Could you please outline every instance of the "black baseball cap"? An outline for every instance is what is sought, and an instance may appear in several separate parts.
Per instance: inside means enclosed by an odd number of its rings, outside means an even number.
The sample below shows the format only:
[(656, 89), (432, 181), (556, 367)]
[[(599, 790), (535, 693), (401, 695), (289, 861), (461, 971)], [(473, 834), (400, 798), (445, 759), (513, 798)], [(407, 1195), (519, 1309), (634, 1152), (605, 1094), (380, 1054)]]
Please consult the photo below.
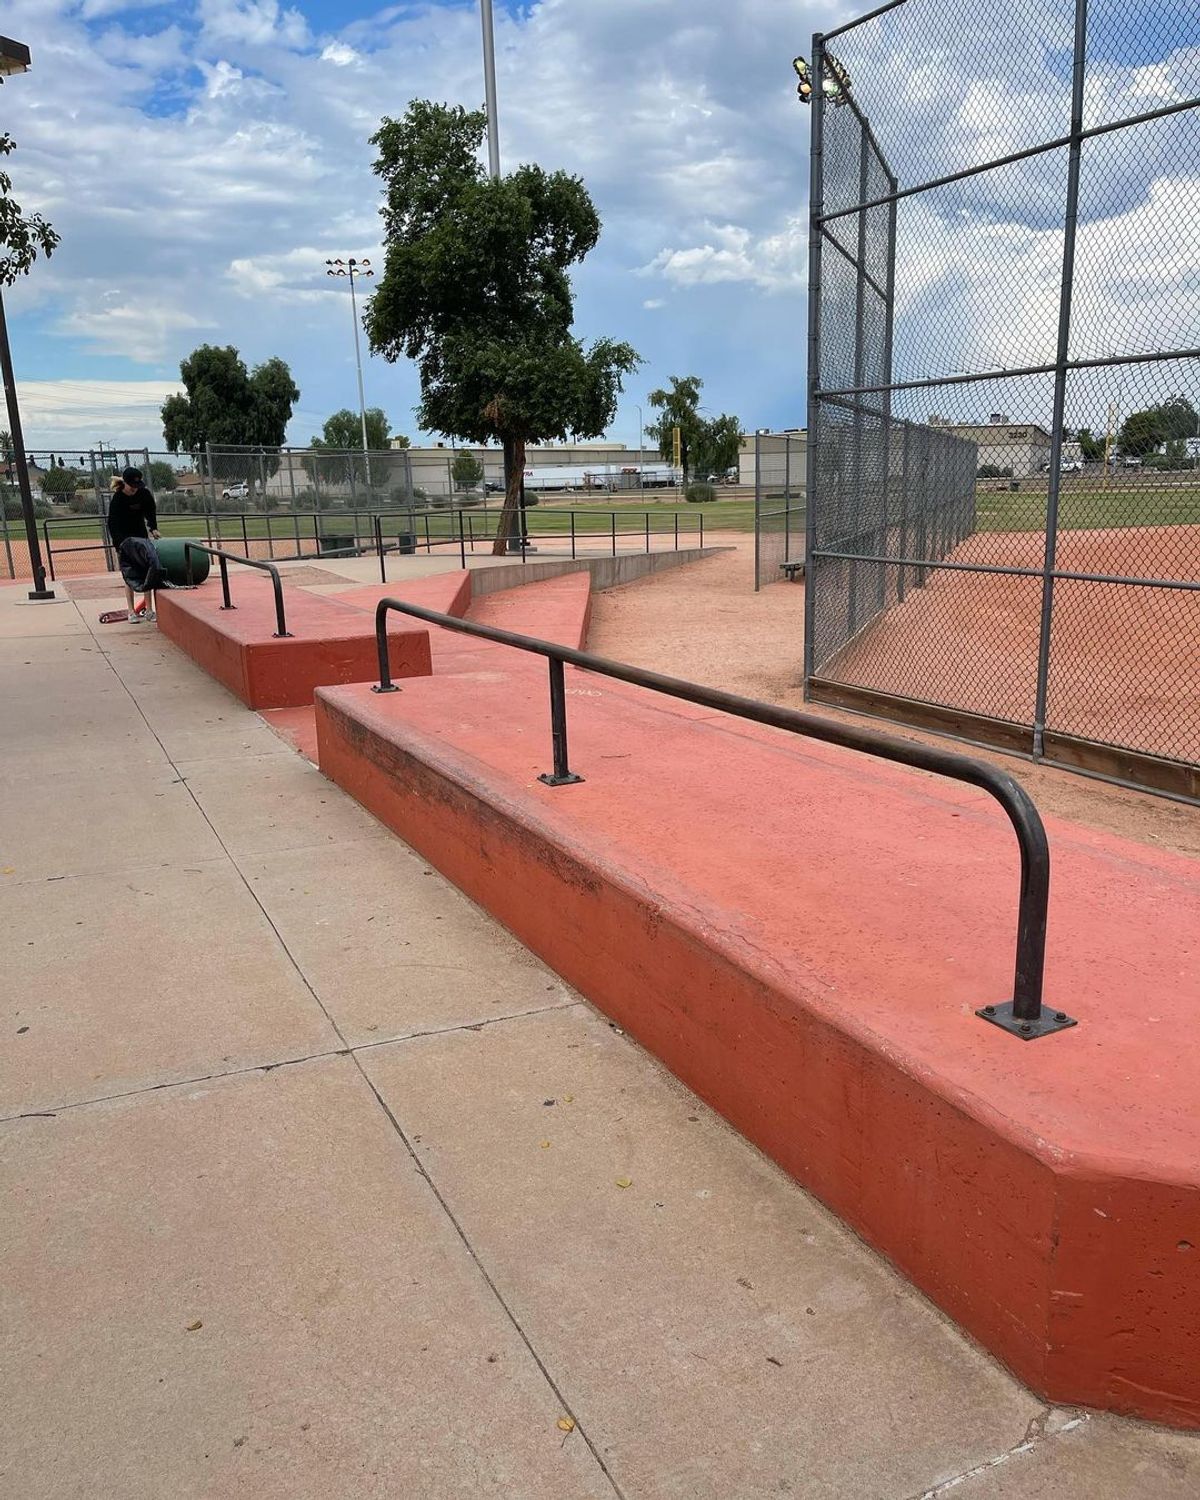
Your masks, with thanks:
[(143, 477), (141, 470), (133, 467), (126, 467), (122, 474), (122, 480), (127, 484), (140, 484)]

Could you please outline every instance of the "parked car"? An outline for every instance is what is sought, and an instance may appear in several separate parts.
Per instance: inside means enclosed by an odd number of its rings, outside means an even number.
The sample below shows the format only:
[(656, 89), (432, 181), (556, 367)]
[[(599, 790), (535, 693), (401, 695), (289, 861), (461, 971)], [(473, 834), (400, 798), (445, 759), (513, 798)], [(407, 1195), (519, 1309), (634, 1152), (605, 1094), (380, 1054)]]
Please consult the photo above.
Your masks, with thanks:
[(1081, 460), (1077, 459), (1063, 459), (1060, 466), (1061, 472), (1082, 472), (1083, 468), (1083, 464)]
[(1140, 457), (1128, 456), (1123, 459), (1123, 466), (1126, 468), (1142, 468), (1142, 460)]
[(235, 484), (222, 490), (221, 495), (221, 499), (245, 499), (249, 497), (250, 492), (248, 483), (243, 481)]

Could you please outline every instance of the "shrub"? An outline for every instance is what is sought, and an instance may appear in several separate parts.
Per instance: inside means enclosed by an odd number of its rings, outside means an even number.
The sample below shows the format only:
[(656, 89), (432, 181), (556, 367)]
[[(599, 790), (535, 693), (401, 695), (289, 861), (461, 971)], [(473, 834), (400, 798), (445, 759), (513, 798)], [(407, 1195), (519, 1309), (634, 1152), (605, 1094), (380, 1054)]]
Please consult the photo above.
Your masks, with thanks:
[(700, 504), (714, 502), (717, 498), (717, 492), (715, 486), (706, 482), (699, 482), (688, 485), (685, 495), (687, 503)]
[(1013, 470), (1011, 466), (1003, 468), (992, 464), (986, 464), (979, 467), (977, 471), (977, 477), (981, 479), (996, 479), (1013, 477)]

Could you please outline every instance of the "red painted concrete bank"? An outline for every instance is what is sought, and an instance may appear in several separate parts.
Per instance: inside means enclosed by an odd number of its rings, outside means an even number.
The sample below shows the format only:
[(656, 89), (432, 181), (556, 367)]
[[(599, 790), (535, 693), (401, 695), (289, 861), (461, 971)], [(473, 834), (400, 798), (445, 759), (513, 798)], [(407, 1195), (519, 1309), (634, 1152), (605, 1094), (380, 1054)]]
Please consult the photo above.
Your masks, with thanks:
[(535, 780), (550, 759), (544, 664), (468, 641), (451, 657), (435, 631), (434, 655), (455, 673), (406, 683), (401, 694), (380, 698), (364, 686), (321, 689), (315, 702), (321, 768), (420, 851), (898, 1265), (921, 1288), (1049, 1400), (1090, 1404), (1185, 1426), (1200, 1426), (1200, 1027), (1200, 873), (1194, 863), (1064, 825), (1051, 827), (1055, 866), (1047, 997), (1081, 1018), (1075, 1031), (1025, 1044), (975, 1019), (975, 1006), (1010, 995), (1017, 875), (1016, 847), (1003, 815), (981, 794), (568, 671), (572, 767), (588, 779), (574, 788), (546, 789)]
[[(158, 594), (158, 627), (209, 673), (253, 709), (291, 708), (311, 703), (316, 686), (369, 680), (378, 673), (373, 619), (361, 608), (299, 589), (285, 588), (286, 622), (291, 638), (275, 639), (276, 621), (272, 588), (266, 579), (238, 578), (231, 592), (236, 608), (223, 611), (219, 586), (205, 586), (193, 592), (165, 592)], [(427, 675), (431, 670), (428, 630), (395, 617), (389, 628), (395, 676)]]

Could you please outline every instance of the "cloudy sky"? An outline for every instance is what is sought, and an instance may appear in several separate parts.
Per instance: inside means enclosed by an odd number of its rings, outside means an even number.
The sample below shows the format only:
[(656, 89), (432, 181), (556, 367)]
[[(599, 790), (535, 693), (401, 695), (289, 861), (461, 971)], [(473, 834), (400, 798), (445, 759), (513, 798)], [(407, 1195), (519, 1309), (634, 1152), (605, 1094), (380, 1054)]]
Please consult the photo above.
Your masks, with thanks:
[[(22, 205), (42, 209), (64, 236), (61, 250), (7, 297), (30, 448), (162, 441), (155, 410), (197, 342), (235, 343), (249, 364), (279, 354), (290, 364), (302, 394), (288, 437), (304, 443), (332, 410), (357, 400), (346, 284), (324, 278), (326, 257), (381, 253), (370, 136), (384, 113), (400, 115), (412, 97), (482, 103), (478, 9), (473, 0), (173, 0), (6, 0), (3, 29), (32, 47), (34, 70), (0, 89), (0, 115), (19, 145), (10, 165)], [(789, 62), (812, 35), (864, 9), (836, 0), (496, 0), (502, 156), (580, 173), (600, 208), (605, 235), (576, 280), (579, 333), (628, 338), (647, 360), (630, 384), (611, 435), (636, 441), (636, 403), (671, 374), (701, 374), (711, 410), (733, 410), (748, 428), (804, 423), (808, 114), (797, 105)], [(900, 213), (898, 376), (1022, 362), (1053, 330), (1064, 153), (1000, 175), (951, 204), (922, 199)], [(1024, 0), (1023, 50), (978, 16), (970, 29), (946, 29), (944, 8), (913, 0), (887, 26), (844, 46), (902, 182), (1055, 135), (1069, 84), (1070, 32), (1063, 0)], [(1187, 336), (1200, 257), (1200, 172), (1193, 116), (1092, 144), (1080, 252), (1086, 271), (1077, 350)], [(1092, 0), (1096, 42), (1088, 105), (1095, 121), (1200, 93), (1200, 20), (1193, 0)], [(415, 378), (411, 366), (368, 360), (367, 397), (414, 437)]]

